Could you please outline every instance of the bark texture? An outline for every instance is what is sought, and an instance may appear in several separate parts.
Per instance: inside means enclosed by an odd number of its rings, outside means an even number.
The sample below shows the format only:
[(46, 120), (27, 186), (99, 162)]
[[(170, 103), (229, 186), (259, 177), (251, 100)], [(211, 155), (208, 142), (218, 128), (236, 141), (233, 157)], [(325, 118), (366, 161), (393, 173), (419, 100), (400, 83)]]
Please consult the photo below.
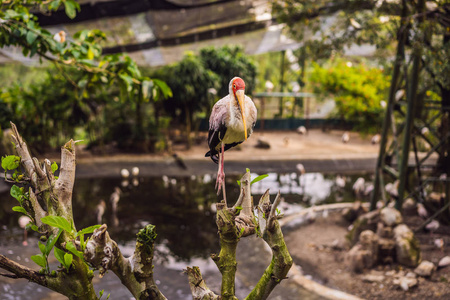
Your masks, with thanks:
[(281, 200), (279, 193), (273, 203), (270, 203), (269, 190), (262, 196), (258, 205), (258, 218), (254, 216), (253, 200), (251, 194), (251, 185), (250, 174), (248, 171), (242, 178), (240, 195), (234, 206), (229, 209), (223, 201), (217, 205), (216, 223), (218, 228), (221, 248), (220, 253), (211, 255), (222, 275), (221, 296), (214, 294), (205, 284), (198, 267), (188, 268), (187, 272), (192, 293), (194, 299), (237, 299), (235, 295), (235, 276), (237, 267), (236, 258), (236, 250), (239, 239), (257, 233), (269, 246), (272, 250), (272, 261), (253, 290), (245, 299), (254, 300), (267, 299), (273, 290), (286, 276), (293, 263), (292, 259), (287, 249), (278, 219), (277, 208)]

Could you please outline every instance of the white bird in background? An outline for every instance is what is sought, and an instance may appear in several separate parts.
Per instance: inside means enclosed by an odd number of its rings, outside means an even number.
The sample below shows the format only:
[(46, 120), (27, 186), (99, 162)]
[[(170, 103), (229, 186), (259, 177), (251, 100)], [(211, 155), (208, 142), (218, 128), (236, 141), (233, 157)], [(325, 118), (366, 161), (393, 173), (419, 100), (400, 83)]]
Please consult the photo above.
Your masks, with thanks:
[(369, 184), (365, 187), (364, 194), (366, 196), (368, 196), (374, 189), (374, 185), (371, 183)]
[(297, 129), (297, 133), (302, 134), (300, 135), (305, 135), (307, 134), (307, 130), (305, 126), (299, 126)]
[(20, 228), (24, 229), (24, 238), (22, 244), (23, 246), (27, 246), (28, 245), (27, 238), (27, 232), (26, 227), (31, 221), (31, 219), (27, 216), (23, 215), (21, 216), (20, 216), (18, 220), (18, 224)]
[(342, 138), (342, 142), (344, 143), (348, 143), (350, 139), (350, 136), (348, 132), (347, 131), (343, 133)]
[(439, 222), (437, 220), (433, 220), (425, 226), (426, 229), (432, 232), (436, 231), (440, 226)]
[(273, 89), (274, 88), (274, 84), (270, 81), (268, 79), (265, 83), (265, 87), (267, 91), (268, 92), (270, 93)]
[(133, 167), (131, 171), (132, 176), (136, 177), (138, 176), (140, 171), (138, 167)]
[(359, 177), (354, 183), (352, 188), (354, 192), (357, 197), (361, 197), (363, 194), (365, 190), (365, 179), (361, 177)]
[(303, 164), (297, 164), (296, 167), (297, 171), (302, 175), (306, 173), (306, 172), (305, 168)]
[(56, 41), (60, 43), (64, 43), (66, 39), (66, 33), (64, 31), (60, 31), (54, 35), (53, 38)]
[(341, 189), (345, 187), (346, 183), (345, 177), (341, 176), (342, 175), (337, 175), (335, 181), (336, 186)]
[(402, 99), (405, 94), (405, 90), (403, 89), (399, 90), (398, 90), (395, 95), (395, 99), (396, 101), (400, 101)]
[(444, 249), (444, 240), (441, 238), (437, 239), (434, 240), (434, 245), (439, 249), (443, 251)]
[(213, 107), (209, 121), (208, 145), (210, 150), (205, 155), (205, 157), (210, 157), (215, 163), (219, 164), (216, 183), (216, 188), (219, 194), (221, 188), (223, 188), (223, 195), (226, 204), (226, 198), (224, 186), (225, 181), (224, 164), (224, 152), (229, 149), (245, 141), (252, 133), (257, 117), (257, 110), (253, 102), (249, 97), (245, 95), (245, 83), (240, 77), (233, 77), (229, 84), (229, 94), (217, 102)]
[(389, 183), (385, 185), (385, 189), (388, 194), (392, 197), (397, 198), (398, 196), (398, 192), (399, 180), (397, 180), (392, 183)]
[(130, 174), (130, 172), (126, 169), (122, 169), (120, 172), (120, 173), (123, 179), (124, 178), (129, 178)]
[(426, 209), (422, 203), (418, 203), (417, 206), (417, 212), (419, 216), (423, 218), (427, 218), (428, 217), (428, 213)]
[(371, 143), (375, 145), (375, 144), (379, 144), (381, 140), (381, 136), (380, 134), (376, 134), (372, 137), (371, 142)]
[(110, 202), (112, 206), (113, 213), (114, 215), (117, 211), (118, 203), (120, 201), (121, 189), (119, 187), (115, 187), (114, 191), (111, 195), (110, 198)]
[(101, 224), (102, 222), (102, 218), (104, 214), (106, 208), (106, 204), (104, 200), (100, 200), (99, 204), (96, 207), (95, 212), (97, 219), (97, 224)]

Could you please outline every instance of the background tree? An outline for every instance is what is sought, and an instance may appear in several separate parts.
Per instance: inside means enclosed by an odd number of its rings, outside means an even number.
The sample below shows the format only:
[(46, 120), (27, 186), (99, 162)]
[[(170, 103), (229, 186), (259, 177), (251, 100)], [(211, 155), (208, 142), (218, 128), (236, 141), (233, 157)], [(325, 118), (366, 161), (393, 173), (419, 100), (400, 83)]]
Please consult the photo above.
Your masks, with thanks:
[[(286, 22), (291, 33), (299, 39), (305, 36), (306, 28), (321, 37), (319, 41), (336, 51), (342, 50), (344, 45), (365, 44), (375, 45), (380, 49), (388, 49), (389, 37), (393, 37), (396, 42), (396, 54), (389, 71), (392, 73), (387, 111), (383, 124), (382, 137), (376, 173), (381, 174), (386, 156), (387, 135), (391, 126), (391, 116), (405, 121), (401, 131), (394, 133), (393, 148), (398, 149), (396, 154), (399, 160), (399, 195), (396, 208), (401, 209), (404, 193), (407, 187), (408, 157), (412, 136), (417, 136), (435, 148), (439, 156), (438, 163), (434, 171), (436, 177), (443, 173), (450, 176), (449, 157), (450, 144), (449, 137), (449, 113), (450, 93), (448, 87), (448, 72), (450, 65), (448, 58), (449, 49), (450, 5), (447, 1), (407, 1), (356, 1), (344, 0), (331, 3), (326, 1), (289, 1), (279, 0), (274, 3), (273, 10), (280, 20)], [(441, 142), (435, 145), (420, 132), (420, 128), (424, 126), (438, 128), (433, 135)], [(380, 180), (377, 174), (371, 208), (374, 209), (380, 190)], [(435, 104), (439, 107), (441, 117), (433, 118), (430, 108)], [(406, 112), (402, 112), (396, 101), (404, 101), (408, 104)], [(446, 203), (450, 203), (450, 184), (446, 183)]]
[(243, 78), (246, 84), (246, 94), (252, 95), (256, 85), (257, 66), (244, 52), (242, 47), (238, 46), (225, 46), (220, 48), (210, 47), (204, 48), (200, 50), (200, 57), (205, 67), (215, 73), (219, 76), (220, 86), (218, 92), (219, 97), (223, 97), (229, 93), (229, 83), (231, 79), (236, 76)]
[(356, 123), (355, 129), (367, 133), (375, 133), (380, 132), (383, 114), (385, 110), (382, 105), (386, 106), (386, 99), (389, 83), (389, 77), (381, 70), (377, 68), (370, 68), (361, 64), (354, 66), (349, 62), (342, 60), (337, 60), (323, 68), (314, 62), (312, 65), (312, 69), (309, 79), (317, 95), (325, 97), (331, 94), (334, 98), (337, 110), (336, 114), (339, 118)]
[[(130, 104), (135, 112), (131, 145), (145, 151), (149, 146), (147, 141), (149, 132), (144, 121), (148, 119), (143, 116), (142, 104), (152, 99), (152, 103), (158, 100), (171, 95), (171, 91), (163, 81), (142, 76), (135, 62), (129, 56), (120, 54), (103, 56), (99, 42), (105, 40), (105, 34), (98, 30), (83, 30), (75, 34), (72, 41), (60, 37), (56, 38), (48, 31), (40, 27), (35, 16), (31, 13), (30, 9), (51, 13), (63, 5), (68, 17), (74, 18), (80, 5), (73, 0), (35, 1), (15, 1), (2, 2), (0, 14), (0, 46), (16, 46), (22, 49), (23, 55), (31, 57), (37, 56), (40, 60), (52, 63), (61, 76), (51, 79), (53, 84), (43, 83), (39, 86), (24, 87), (11, 90), (3, 89), (0, 100), (0, 105), (5, 107), (5, 111), (15, 112), (19, 114), (33, 112), (32, 108), (27, 112), (17, 102), (18, 98), (27, 99), (27, 103), (40, 102), (35, 111), (40, 114), (38, 123), (41, 127), (59, 122), (56, 117), (63, 109), (65, 114), (72, 118), (82, 117), (75, 122), (67, 122), (64, 126), (72, 126), (71, 131), (75, 125), (84, 124), (88, 120), (95, 119), (106, 101), (108, 103), (115, 98), (99, 97), (100, 95), (117, 93), (121, 101)], [(42, 145), (36, 144), (36, 148), (40, 149), (44, 146), (53, 146), (47, 137), (40, 137), (36, 132), (32, 135), (27, 136), (34, 147), (34, 142), (41, 141)], [(44, 92), (52, 98), (58, 97), (58, 105), (46, 106), (45, 101), (39, 101), (39, 92)], [(107, 127), (108, 123), (98, 124), (96, 129)], [(39, 111), (39, 107), (45, 108), (45, 116)], [(75, 115), (70, 116), (73, 111)], [(78, 114), (82, 111), (83, 115)]]
[(214, 95), (211, 93), (211, 89), (217, 89), (219, 85), (219, 77), (213, 72), (205, 67), (200, 59), (192, 53), (187, 53), (180, 62), (170, 66), (164, 67), (154, 74), (166, 81), (173, 91), (172, 97), (167, 99), (163, 103), (165, 111), (172, 117), (173, 125), (183, 124), (185, 129), (185, 133), (188, 149), (192, 144), (192, 140), (191, 133), (197, 122), (196, 115), (200, 112), (206, 113), (213, 104)]

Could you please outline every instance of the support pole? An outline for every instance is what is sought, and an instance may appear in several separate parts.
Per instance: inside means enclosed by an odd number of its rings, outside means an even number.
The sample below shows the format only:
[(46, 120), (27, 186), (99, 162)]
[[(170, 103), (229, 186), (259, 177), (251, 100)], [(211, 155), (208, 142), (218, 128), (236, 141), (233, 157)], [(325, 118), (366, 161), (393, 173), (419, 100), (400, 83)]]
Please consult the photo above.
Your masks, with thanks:
[[(407, 95), (407, 100), (408, 104), (404, 130), (403, 133), (402, 154), (399, 171), (399, 179), (400, 181), (398, 189), (398, 198), (394, 207), (401, 212), (403, 200), (406, 187), (407, 178), (408, 162), (411, 138), (411, 134), (415, 115), (415, 112), (419, 79), (419, 75), (421, 67), (421, 60), (422, 50), (420, 46), (416, 43), (413, 54), (413, 63), (411, 75), (411, 83), (408, 88)], [(417, 5), (417, 13), (421, 14), (424, 10), (425, 4), (425, 0), (420, 0)], [(423, 17), (418, 21), (421, 22)]]
[[(371, 198), (370, 211), (376, 210), (376, 204), (380, 195), (380, 191), (384, 196), (384, 186), (381, 186), (381, 176), (383, 176), (383, 171), (385, 159), (389, 128), (391, 124), (391, 119), (395, 102), (395, 96), (400, 75), (400, 70), (404, 60), (404, 50), (406, 38), (407, 28), (406, 24), (403, 21), (398, 31), (398, 43), (396, 56), (390, 88), (387, 108), (383, 122), (382, 129), (379, 154), (377, 161), (375, 174), (376, 174), (374, 185), (374, 191)], [(405, 0), (401, 2), (403, 6), (402, 13), (402, 20), (407, 15), (407, 8)]]

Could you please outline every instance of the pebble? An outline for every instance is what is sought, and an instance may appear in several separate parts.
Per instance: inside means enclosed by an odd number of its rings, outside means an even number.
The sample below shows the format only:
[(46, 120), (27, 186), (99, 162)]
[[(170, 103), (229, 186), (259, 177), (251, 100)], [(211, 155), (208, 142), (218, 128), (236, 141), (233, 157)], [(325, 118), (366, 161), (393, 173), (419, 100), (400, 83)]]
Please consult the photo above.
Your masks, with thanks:
[(417, 285), (418, 281), (416, 278), (404, 277), (400, 277), (402, 278), (396, 279), (392, 282), (396, 285), (400, 286), (404, 291), (408, 291), (411, 287), (413, 287)]
[(402, 219), (402, 217), (399, 211), (394, 208), (385, 207), (387, 208), (383, 208), (380, 213), (380, 217), (383, 223), (388, 226), (394, 226), (403, 222)]
[(441, 269), (442, 268), (446, 267), (450, 265), (450, 256), (446, 256), (444, 257), (439, 261), (438, 265)]
[(395, 270), (392, 270), (388, 271), (384, 274), (387, 276), (391, 276), (391, 277), (395, 275), (396, 273), (396, 271)]
[(382, 275), (378, 275), (369, 274), (362, 276), (362, 280), (366, 282), (382, 282), (385, 278), (386, 277)]
[(434, 264), (432, 262), (428, 261), (424, 260), (426, 261), (422, 261), (419, 265), (414, 271), (417, 275), (424, 277), (428, 277), (432, 275), (432, 274), (436, 268)]

